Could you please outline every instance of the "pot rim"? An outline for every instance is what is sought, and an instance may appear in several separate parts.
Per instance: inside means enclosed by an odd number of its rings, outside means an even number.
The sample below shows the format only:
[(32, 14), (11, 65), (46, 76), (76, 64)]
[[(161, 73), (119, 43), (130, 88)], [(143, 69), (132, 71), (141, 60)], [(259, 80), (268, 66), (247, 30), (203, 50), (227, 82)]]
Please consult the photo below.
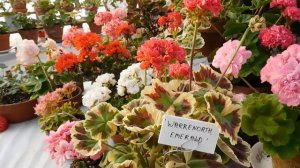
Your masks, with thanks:
[(16, 106), (17, 105), (30, 103), (38, 100), (37, 99), (37, 98), (33, 99), (30, 99), (26, 101), (16, 103), (10, 104), (6, 104), (0, 105), (0, 107), (5, 107)]

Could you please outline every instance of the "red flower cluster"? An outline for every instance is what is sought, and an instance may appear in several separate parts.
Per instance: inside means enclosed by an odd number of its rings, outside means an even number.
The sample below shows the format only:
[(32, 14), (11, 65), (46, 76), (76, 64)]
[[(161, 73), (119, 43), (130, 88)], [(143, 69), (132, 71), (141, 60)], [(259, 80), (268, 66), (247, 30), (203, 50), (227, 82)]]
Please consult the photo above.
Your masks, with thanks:
[(287, 7), (282, 14), (283, 14), (283, 16), (289, 17), (291, 20), (296, 21), (300, 21), (300, 8), (294, 7)]
[(224, 8), (223, 7), (221, 4), (221, 0), (183, 0), (184, 6), (189, 10), (193, 10), (191, 11), (198, 9), (205, 11), (210, 11), (214, 16), (218, 16), (220, 11)]
[(116, 40), (115, 40), (111, 42), (110, 42), (107, 44), (99, 48), (103, 49), (102, 53), (106, 56), (112, 56), (116, 54), (121, 54), (123, 57), (128, 58), (130, 55), (128, 50), (122, 45), (120, 41)]
[(173, 31), (182, 25), (182, 17), (180, 13), (178, 12), (169, 12), (167, 16), (163, 16), (159, 17), (158, 22), (159, 25), (162, 26), (167, 26), (172, 31)]
[(184, 63), (180, 64), (172, 64), (169, 66), (169, 70), (170, 76), (176, 79), (181, 79), (179, 80), (185, 79), (189, 79), (190, 71), (190, 66), (188, 64)]
[(74, 37), (73, 42), (75, 48), (80, 51), (78, 60), (81, 62), (86, 61), (84, 60), (88, 59), (91, 61), (95, 61), (97, 57), (98, 49), (98, 48), (101, 44), (101, 40), (100, 36), (95, 33), (83, 33), (85, 34), (76, 35), (78, 36)]
[(281, 25), (281, 26), (274, 25), (269, 28), (265, 28), (260, 31), (259, 38), (261, 42), (262, 45), (268, 48), (275, 48), (281, 46), (281, 48), (285, 49), (296, 42), (296, 38), (295, 35), (293, 35), (291, 31), (284, 26)]
[(123, 24), (119, 25), (116, 29), (116, 35), (119, 36), (123, 35), (124, 37), (128, 38), (135, 33), (135, 28), (133, 24), (129, 25), (127, 22), (127, 24)]
[(60, 74), (66, 69), (68, 70), (74, 68), (76, 64), (78, 64), (77, 56), (73, 53), (68, 53), (61, 55), (56, 62), (55, 66), (58, 73), (59, 74)]
[(159, 75), (163, 74), (165, 69), (167, 68), (169, 64), (174, 63), (180, 63), (184, 61), (186, 56), (186, 52), (184, 48), (180, 47), (175, 41), (170, 40), (166, 40), (153, 38), (147, 41), (142, 45), (138, 48), (136, 59), (142, 62), (141, 64), (141, 68), (144, 69), (148, 69), (152, 64), (158, 74)]
[(270, 6), (271, 8), (276, 7), (280, 8), (280, 9), (288, 7), (296, 7), (297, 5), (297, 0), (272, 0), (272, 3), (271, 1)]

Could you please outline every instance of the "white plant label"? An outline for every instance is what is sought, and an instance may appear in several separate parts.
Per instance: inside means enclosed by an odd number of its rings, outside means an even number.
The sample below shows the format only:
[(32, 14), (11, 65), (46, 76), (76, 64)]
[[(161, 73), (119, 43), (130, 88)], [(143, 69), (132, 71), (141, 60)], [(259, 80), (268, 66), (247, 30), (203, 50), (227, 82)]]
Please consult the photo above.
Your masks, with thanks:
[(169, 115), (165, 115), (165, 116), (160, 133), (158, 143), (160, 144), (172, 146), (179, 147), (189, 150), (194, 150), (211, 154), (214, 154), (217, 142), (219, 135), (219, 129), (215, 124), (196, 120), (179, 117)]

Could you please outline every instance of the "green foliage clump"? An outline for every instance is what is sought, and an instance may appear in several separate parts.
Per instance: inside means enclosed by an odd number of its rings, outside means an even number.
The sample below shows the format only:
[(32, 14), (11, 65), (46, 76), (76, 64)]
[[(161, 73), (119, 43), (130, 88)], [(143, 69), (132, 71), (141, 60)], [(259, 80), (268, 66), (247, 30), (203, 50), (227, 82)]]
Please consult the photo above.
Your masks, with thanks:
[(9, 28), (7, 26), (4, 22), (0, 22), (0, 34), (7, 34), (9, 32)]
[(26, 30), (35, 29), (37, 26), (37, 20), (29, 17), (28, 18), (27, 14), (19, 13), (14, 16), (14, 21), (12, 22), (16, 25), (20, 26), (22, 29)]
[(62, 25), (61, 26), (65, 24), (65, 23), (68, 19), (68, 15), (67, 15), (62, 11), (56, 9), (52, 9), (48, 11), (42, 18), (43, 23), (46, 27), (47, 26)]
[(243, 103), (243, 109), (244, 113), (242, 119), (242, 130), (247, 134), (251, 136), (257, 135), (259, 139), (264, 145), (264, 150), (270, 154), (270, 155), (274, 155), (278, 154), (282, 159), (290, 159), (294, 157), (300, 153), (300, 139), (298, 138), (300, 134), (300, 122), (296, 121), (299, 114), (297, 110), (283, 105), (279, 102), (277, 97), (275, 95), (265, 94), (260, 94), (256, 93), (248, 96)]

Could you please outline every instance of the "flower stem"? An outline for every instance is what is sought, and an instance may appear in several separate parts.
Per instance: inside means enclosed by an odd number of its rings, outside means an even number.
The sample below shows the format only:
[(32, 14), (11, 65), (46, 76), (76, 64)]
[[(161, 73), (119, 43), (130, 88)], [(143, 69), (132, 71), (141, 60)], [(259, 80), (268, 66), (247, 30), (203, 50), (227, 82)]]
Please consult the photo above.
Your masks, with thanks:
[(145, 68), (144, 73), (144, 82), (145, 82), (144, 86), (147, 86), (147, 70)]
[(102, 144), (110, 148), (118, 151), (124, 154), (128, 154), (127, 153), (123, 151), (112, 146), (104, 142), (102, 142)]
[(161, 150), (163, 147), (163, 145), (158, 145), (153, 151), (151, 154), (152, 158), (151, 156), (150, 165), (149, 167), (151, 168), (155, 168), (155, 166), (156, 160), (159, 154), (160, 152), (161, 154)]
[(45, 69), (41, 60), (39, 56), (37, 56), (39, 61), (39, 64), (42, 69), (43, 72), (45, 76), (47, 81), (48, 81), (51, 91), (54, 91), (51, 81)]
[(193, 37), (193, 41), (192, 48), (190, 56), (190, 73), (189, 86), (189, 90), (193, 89), (192, 88), (193, 71), (193, 61), (195, 54), (196, 39), (198, 31), (199, 24), (198, 22), (200, 21), (197, 21), (195, 25), (195, 27)]
[(227, 66), (225, 70), (222, 74), (220, 78), (219, 78), (217, 83), (214, 88), (215, 89), (216, 89), (225, 75), (231, 64), (235, 58), (240, 48), (245, 40), (247, 36), (250, 31), (250, 27), (248, 27), (244, 33), (241, 40), (239, 45), (236, 49), (233, 56), (232, 57)]
[(240, 77), (247, 86), (256, 93), (259, 93), (259, 91), (252, 86), (245, 78), (240, 76)]
[(283, 17), (281, 14), (280, 16), (276, 22), (275, 21), (275, 25), (276, 25), (280, 22)]

